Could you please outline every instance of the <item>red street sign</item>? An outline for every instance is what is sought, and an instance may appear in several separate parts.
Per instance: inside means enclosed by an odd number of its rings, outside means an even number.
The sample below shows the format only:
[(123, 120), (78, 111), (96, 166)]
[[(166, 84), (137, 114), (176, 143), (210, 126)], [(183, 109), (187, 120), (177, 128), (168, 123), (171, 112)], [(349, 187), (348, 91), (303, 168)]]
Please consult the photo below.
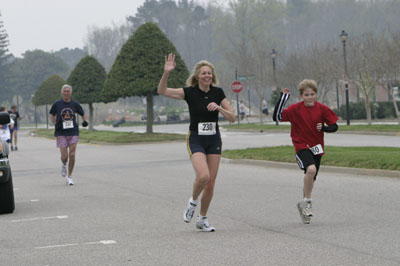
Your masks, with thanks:
[(240, 93), (242, 91), (243, 87), (242, 83), (239, 81), (234, 81), (231, 86), (232, 91), (235, 93)]

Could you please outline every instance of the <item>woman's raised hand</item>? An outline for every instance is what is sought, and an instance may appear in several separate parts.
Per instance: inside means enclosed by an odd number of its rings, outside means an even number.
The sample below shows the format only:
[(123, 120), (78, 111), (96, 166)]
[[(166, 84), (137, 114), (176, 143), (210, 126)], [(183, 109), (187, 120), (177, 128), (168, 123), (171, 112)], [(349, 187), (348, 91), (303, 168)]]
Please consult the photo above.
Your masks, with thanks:
[(283, 88), (282, 91), (283, 94), (290, 94), (290, 90), (287, 88)]
[(176, 56), (172, 53), (171, 53), (167, 56), (165, 56), (165, 59), (164, 72), (168, 72), (168, 73), (174, 70), (176, 66), (175, 57)]

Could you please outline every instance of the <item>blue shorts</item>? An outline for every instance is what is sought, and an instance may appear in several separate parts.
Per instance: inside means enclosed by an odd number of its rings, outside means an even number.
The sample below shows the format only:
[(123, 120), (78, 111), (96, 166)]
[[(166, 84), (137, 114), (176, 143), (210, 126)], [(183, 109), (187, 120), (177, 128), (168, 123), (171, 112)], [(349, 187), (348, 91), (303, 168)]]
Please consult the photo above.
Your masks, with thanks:
[(222, 151), (222, 142), (221, 137), (219, 132), (218, 132), (214, 135), (198, 135), (198, 133), (197, 132), (189, 131), (186, 138), (188, 151), (190, 156), (195, 153), (197, 152), (201, 152), (207, 155), (208, 154), (218, 154), (220, 155)]
[(10, 127), (10, 134), (13, 134), (14, 131), (18, 131), (18, 126), (15, 126), (11, 129)]

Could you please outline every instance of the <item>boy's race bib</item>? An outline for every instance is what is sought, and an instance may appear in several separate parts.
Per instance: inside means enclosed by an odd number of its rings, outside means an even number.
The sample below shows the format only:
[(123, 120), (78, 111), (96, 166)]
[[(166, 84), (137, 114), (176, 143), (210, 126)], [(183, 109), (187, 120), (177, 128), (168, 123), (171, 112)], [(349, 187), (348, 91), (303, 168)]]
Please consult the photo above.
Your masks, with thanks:
[(215, 135), (216, 133), (216, 122), (201, 122), (199, 123), (198, 124), (198, 134), (201, 135)]
[(309, 148), (314, 155), (318, 155), (324, 153), (323, 149), (321, 144), (318, 144), (312, 147), (309, 147)]

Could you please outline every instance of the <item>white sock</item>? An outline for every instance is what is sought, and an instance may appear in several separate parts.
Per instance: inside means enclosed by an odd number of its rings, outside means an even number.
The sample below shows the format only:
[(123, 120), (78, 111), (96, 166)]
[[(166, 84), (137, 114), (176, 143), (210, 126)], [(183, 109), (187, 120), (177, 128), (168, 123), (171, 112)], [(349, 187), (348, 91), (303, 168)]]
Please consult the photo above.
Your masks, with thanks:
[(191, 197), (190, 200), (191, 203), (197, 206), (199, 202), (199, 199), (195, 200), (197, 201), (193, 200), (193, 197)]
[(199, 222), (201, 220), (205, 217), (207, 216), (203, 216), (199, 214), (198, 217)]
[(311, 202), (312, 200), (312, 198), (304, 198), (303, 201), (306, 202)]

